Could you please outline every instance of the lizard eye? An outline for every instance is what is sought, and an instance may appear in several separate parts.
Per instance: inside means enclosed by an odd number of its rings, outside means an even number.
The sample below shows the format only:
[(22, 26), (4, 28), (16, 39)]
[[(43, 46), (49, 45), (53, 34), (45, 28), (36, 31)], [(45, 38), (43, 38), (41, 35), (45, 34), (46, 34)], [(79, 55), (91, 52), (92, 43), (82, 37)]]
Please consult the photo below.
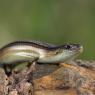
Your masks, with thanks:
[(64, 48), (66, 49), (70, 49), (72, 47), (69, 45), (65, 45)]

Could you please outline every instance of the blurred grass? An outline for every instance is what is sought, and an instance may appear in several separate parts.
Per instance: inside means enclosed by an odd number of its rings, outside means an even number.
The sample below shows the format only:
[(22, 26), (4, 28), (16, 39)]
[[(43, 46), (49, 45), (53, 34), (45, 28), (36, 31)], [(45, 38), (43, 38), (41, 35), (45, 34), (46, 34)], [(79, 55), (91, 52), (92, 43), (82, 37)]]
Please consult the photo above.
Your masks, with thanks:
[(81, 56), (81, 58), (86, 59), (95, 59), (95, 52), (94, 54), (95, 48), (95, 43), (94, 45), (95, 37), (94, 39), (95, 33), (95, 0), (0, 0), (0, 47), (1, 47), (11, 41), (18, 40), (39, 40), (53, 43), (57, 44), (72, 43), (79, 43), (83, 45), (84, 47), (84, 52)]

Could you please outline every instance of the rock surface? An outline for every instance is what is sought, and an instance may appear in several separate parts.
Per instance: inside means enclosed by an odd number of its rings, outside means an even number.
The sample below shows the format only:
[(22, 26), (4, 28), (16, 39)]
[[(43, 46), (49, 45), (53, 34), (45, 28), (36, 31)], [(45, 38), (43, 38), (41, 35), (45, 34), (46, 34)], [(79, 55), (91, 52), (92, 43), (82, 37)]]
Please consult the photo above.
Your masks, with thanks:
[(14, 73), (10, 76), (7, 76), (2, 68), (0, 68), (0, 95), (95, 95), (95, 61), (94, 61), (77, 60), (70, 63), (62, 63), (59, 65), (43, 64), (39, 65), (37, 63), (36, 68), (36, 69), (34, 72), (30, 67), (30, 71), (29, 69), (24, 70), (19, 73)]

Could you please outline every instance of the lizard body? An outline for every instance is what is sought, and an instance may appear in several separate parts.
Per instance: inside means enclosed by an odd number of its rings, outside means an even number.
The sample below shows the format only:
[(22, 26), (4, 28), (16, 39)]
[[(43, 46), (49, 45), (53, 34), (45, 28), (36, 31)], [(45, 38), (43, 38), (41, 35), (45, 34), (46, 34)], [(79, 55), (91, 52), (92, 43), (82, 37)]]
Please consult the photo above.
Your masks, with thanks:
[(15, 65), (15, 66), (19, 65), (24, 62), (30, 62), (30, 63), (36, 60), (36, 62), (41, 63), (57, 63), (64, 62), (75, 57), (80, 54), (80, 51), (81, 53), (83, 51), (83, 47), (81, 45), (77, 44), (72, 44), (58, 45), (58, 46), (46, 43), (44, 43), (36, 41), (18, 41), (10, 43), (9, 44), (5, 46), (0, 49), (0, 64), (5, 65)]

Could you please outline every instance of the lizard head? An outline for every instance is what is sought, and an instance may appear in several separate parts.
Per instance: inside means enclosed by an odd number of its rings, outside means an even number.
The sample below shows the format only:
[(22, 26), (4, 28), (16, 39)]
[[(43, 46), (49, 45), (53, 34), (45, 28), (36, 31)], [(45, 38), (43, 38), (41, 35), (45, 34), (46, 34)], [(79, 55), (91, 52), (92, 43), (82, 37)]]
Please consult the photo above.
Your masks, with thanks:
[(82, 52), (83, 50), (83, 46), (82, 46), (79, 44), (66, 44), (62, 46), (64, 50), (71, 51)]
[(66, 44), (62, 46), (61, 47), (60, 49), (62, 53), (61, 52), (61, 56), (64, 57), (62, 58), (66, 60), (73, 59), (79, 55), (79, 54), (83, 52), (83, 46), (79, 44)]

